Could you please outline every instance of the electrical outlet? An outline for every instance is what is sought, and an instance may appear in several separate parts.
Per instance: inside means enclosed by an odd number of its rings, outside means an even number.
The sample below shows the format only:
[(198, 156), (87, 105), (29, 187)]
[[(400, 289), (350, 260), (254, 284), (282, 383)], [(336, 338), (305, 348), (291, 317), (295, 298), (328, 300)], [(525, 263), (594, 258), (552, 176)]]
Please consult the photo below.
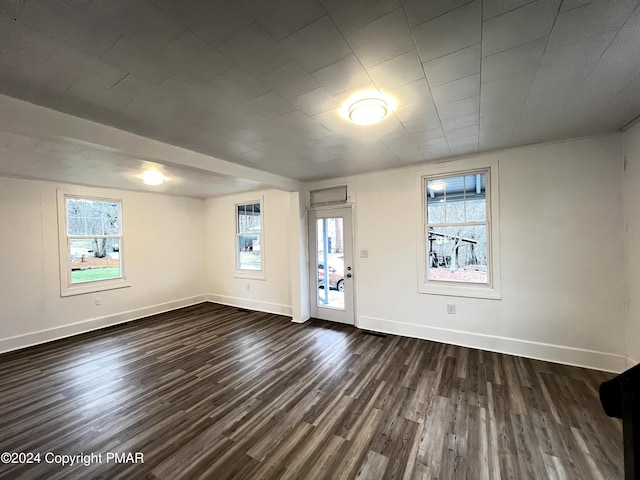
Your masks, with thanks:
[(100, 306), (101, 304), (101, 298), (95, 298), (95, 306)]
[(250, 285), (251, 284), (247, 283), (245, 285), (245, 291), (250, 291)]
[(447, 313), (450, 314), (456, 314), (456, 305), (452, 304), (447, 304)]

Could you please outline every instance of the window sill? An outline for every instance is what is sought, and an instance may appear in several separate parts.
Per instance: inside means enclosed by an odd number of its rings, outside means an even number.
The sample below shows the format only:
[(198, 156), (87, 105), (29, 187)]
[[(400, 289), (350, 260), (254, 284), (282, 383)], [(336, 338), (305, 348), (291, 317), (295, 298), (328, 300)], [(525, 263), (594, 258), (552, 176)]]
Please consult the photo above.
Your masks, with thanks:
[(236, 271), (234, 275), (235, 278), (251, 279), (258, 280), (266, 280), (266, 276), (264, 271)]
[(65, 297), (99, 292), (104, 291), (130, 287), (132, 285), (124, 279), (115, 279), (117, 280), (94, 282), (89, 282), (81, 284), (77, 284), (72, 286), (64, 287), (61, 292), (61, 297)]
[(465, 297), (500, 300), (501, 298), (501, 293), (499, 289), (488, 285), (470, 285), (458, 283), (450, 283), (434, 282), (420, 285), (419, 284), (418, 293), (424, 294)]

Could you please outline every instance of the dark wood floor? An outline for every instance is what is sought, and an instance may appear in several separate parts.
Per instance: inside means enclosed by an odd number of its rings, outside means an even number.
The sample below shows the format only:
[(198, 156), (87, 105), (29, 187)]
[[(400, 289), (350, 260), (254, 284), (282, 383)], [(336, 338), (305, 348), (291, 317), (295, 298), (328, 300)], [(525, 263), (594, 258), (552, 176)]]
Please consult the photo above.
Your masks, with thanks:
[[(621, 423), (605, 416), (598, 401), (597, 386), (610, 374), (409, 338), (373, 336), (351, 327), (317, 321), (293, 325), (288, 318), (211, 304), (203, 304), (54, 343), (0, 356), (0, 451), (64, 454), (103, 453), (102, 464), (63, 466), (48, 463), (0, 465), (0, 478), (271, 479), (367, 478), (422, 479), (623, 479)], [(144, 464), (105, 464), (107, 452), (143, 452)]]

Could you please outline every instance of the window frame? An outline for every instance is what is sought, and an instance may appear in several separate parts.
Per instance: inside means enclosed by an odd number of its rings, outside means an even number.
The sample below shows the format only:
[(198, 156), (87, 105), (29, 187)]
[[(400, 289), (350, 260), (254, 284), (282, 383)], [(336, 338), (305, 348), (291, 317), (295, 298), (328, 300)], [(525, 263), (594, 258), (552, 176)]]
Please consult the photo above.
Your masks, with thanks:
[[(234, 276), (238, 278), (244, 278), (262, 280), (266, 280), (265, 258), (264, 213), (264, 197), (262, 197), (246, 200), (234, 202), (234, 228), (235, 232), (234, 239), (234, 255), (235, 271)], [(258, 270), (240, 268), (240, 252), (238, 249), (238, 241), (239, 237), (247, 234), (256, 235), (256, 232), (241, 232), (238, 211), (238, 207), (248, 205), (253, 205), (258, 203), (260, 207), (260, 230), (257, 234), (260, 240), (260, 269)]]
[[(125, 249), (124, 216), (124, 202), (122, 198), (115, 198), (111, 196), (96, 195), (95, 191), (79, 189), (72, 189), (57, 190), (59, 249), (60, 289), (61, 297), (93, 293), (132, 286), (125, 277), (124, 257), (123, 253)], [(91, 281), (78, 283), (72, 283), (71, 257), (70, 252), (70, 241), (78, 236), (68, 234), (68, 219), (66, 202), (67, 198), (74, 198), (87, 200), (113, 202), (119, 204), (120, 224), (120, 235), (111, 235), (107, 237), (119, 237), (119, 255), (121, 276), (117, 278)]]
[[(492, 299), (501, 299), (500, 264), (498, 160), (494, 159), (468, 159), (441, 163), (420, 171), (418, 175), (419, 189), (419, 196), (421, 204), (419, 211), (420, 218), (418, 224), (418, 292), (424, 294), (456, 296)], [(428, 248), (427, 193), (426, 182), (430, 180), (474, 174), (486, 173), (486, 188), (487, 260), (487, 271), (488, 283), (482, 283), (435, 280), (428, 278), (428, 268), (427, 263), (429, 259)], [(463, 222), (473, 224), (477, 222)]]

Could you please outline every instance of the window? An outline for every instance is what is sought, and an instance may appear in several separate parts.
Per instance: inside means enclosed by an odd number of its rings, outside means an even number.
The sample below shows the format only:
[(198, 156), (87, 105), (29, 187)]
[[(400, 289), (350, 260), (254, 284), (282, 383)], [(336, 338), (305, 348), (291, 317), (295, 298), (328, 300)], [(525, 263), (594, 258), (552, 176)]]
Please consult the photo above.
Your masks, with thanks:
[(461, 162), (454, 162), (448, 168), (439, 166), (432, 175), (421, 176), (423, 224), (421, 243), (423, 249), (421, 271), (421, 293), (500, 298), (499, 285), (499, 269), (497, 265), (497, 229), (493, 227), (496, 222), (497, 199), (494, 206), (492, 200), (498, 197), (491, 192), (496, 186), (492, 185), (493, 176), (497, 171), (497, 165), (458, 171), (454, 169)]
[(122, 204), (121, 200), (72, 195), (59, 193), (60, 243), (61, 275), (61, 292), (63, 296), (83, 293), (87, 293), (126, 286), (123, 270)]
[(236, 268), (239, 273), (246, 274), (250, 276), (261, 276), (263, 272), (262, 212), (262, 201), (253, 201), (248, 203), (236, 204)]

